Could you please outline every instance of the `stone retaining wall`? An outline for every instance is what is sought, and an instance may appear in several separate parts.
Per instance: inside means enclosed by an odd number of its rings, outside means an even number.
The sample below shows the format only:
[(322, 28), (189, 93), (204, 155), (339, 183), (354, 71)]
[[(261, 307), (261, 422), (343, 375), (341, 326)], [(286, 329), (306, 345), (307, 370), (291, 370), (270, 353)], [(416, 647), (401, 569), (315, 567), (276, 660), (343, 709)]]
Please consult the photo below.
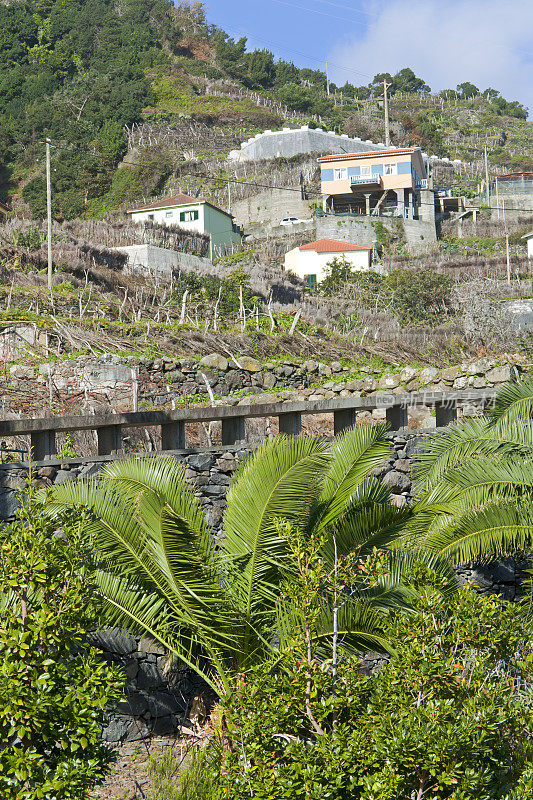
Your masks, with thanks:
[(230, 405), (240, 403), (309, 400), (369, 396), (384, 392), (402, 393), (422, 390), (435, 391), (493, 388), (515, 378), (527, 369), (524, 358), (518, 355), (499, 358), (482, 358), (443, 369), (406, 367), (400, 371), (383, 375), (369, 367), (343, 364), (339, 362), (324, 363), (311, 360), (301, 361), (287, 359), (280, 363), (264, 363), (246, 356), (233, 360), (224, 354), (212, 353), (199, 359), (185, 358), (144, 359), (112, 356), (98, 360), (86, 356), (66, 361), (40, 365), (38, 369), (20, 364), (10, 366), (10, 384), (5, 390), (27, 391), (33, 396), (41, 390), (47, 397), (50, 391), (66, 399), (72, 398), (91, 399), (111, 404), (119, 411), (132, 410), (133, 383), (137, 384), (140, 409), (144, 401), (152, 407), (181, 403), (186, 398), (188, 402), (207, 402), (207, 383), (221, 404)]

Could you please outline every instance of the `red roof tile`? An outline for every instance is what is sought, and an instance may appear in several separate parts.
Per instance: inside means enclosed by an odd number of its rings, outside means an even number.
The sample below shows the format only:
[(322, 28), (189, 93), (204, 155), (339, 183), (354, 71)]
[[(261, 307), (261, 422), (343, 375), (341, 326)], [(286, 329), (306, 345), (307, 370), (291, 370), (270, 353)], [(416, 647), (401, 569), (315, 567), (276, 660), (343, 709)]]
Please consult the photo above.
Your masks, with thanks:
[(153, 209), (178, 206), (194, 204), (205, 202), (182, 193), (180, 194), (162, 199), (149, 204), (148, 204), (131, 209), (129, 209), (127, 213), (131, 213), (136, 211), (149, 210)]
[(328, 238), (324, 238), (299, 247), (299, 249), (305, 251), (312, 250), (318, 253), (329, 253), (355, 251), (368, 251), (374, 249), (370, 246), (365, 246), (342, 241), (338, 241)]
[(394, 148), (390, 149), (381, 149), (373, 151), (367, 151), (356, 153), (352, 153), (334, 154), (317, 158), (318, 162), (322, 162), (334, 160), (339, 160), (352, 159), (358, 157), (378, 157), (382, 155), (406, 155), (421, 149), (419, 148)]

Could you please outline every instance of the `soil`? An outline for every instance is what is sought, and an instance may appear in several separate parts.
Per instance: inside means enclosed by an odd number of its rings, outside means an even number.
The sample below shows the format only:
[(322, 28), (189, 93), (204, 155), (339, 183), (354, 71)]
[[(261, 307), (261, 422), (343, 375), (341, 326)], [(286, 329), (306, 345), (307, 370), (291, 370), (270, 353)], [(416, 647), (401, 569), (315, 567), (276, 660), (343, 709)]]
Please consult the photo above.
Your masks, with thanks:
[(144, 800), (149, 798), (153, 787), (149, 775), (149, 763), (151, 758), (157, 759), (168, 747), (173, 747), (181, 758), (185, 754), (189, 741), (188, 737), (177, 738), (161, 737), (154, 737), (150, 740), (125, 743), (116, 749), (117, 759), (103, 785), (95, 789), (90, 796), (90, 800)]

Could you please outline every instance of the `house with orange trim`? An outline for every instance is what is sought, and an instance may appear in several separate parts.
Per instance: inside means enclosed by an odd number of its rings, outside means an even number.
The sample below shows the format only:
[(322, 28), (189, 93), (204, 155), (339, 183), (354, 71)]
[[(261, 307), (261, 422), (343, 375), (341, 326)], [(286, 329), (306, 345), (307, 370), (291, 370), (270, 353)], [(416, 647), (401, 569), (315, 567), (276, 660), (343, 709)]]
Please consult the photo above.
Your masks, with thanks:
[(356, 214), (371, 216), (378, 215), (400, 216), (407, 219), (419, 219), (420, 191), (427, 188), (427, 174), (421, 149), (417, 147), (410, 148), (390, 148), (377, 151), (328, 155), (318, 159), (321, 171), (321, 188), (325, 212)]
[(295, 248), (286, 253), (284, 263), (284, 269), (297, 275), (311, 287), (322, 281), (327, 276), (327, 265), (336, 257), (345, 258), (352, 266), (352, 271), (367, 271), (372, 269), (372, 263), (373, 247), (325, 238)]

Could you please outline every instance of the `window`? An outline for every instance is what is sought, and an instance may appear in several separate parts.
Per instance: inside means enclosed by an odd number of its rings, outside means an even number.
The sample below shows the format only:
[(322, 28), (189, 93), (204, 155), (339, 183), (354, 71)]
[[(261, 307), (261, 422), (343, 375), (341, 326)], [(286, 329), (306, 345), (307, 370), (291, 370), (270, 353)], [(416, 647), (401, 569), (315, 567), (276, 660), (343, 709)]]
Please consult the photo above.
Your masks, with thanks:
[(347, 168), (335, 168), (334, 171), (334, 180), (345, 180), (347, 177)]
[(397, 164), (395, 163), (387, 163), (385, 164), (384, 165), (384, 175), (396, 175), (397, 173)]
[(361, 177), (371, 177), (372, 173), (372, 169), (371, 165), (362, 165), (361, 168)]
[(171, 211), (167, 211), (165, 214), (165, 218), (168, 219), (172, 218), (173, 216), (173, 212)]
[(180, 222), (187, 222), (194, 221), (198, 220), (199, 216), (199, 211), (195, 210), (180, 212)]
[(304, 278), (308, 288), (312, 289), (316, 287), (317, 283), (317, 278), (316, 274), (311, 274), (309, 275), (305, 275)]

